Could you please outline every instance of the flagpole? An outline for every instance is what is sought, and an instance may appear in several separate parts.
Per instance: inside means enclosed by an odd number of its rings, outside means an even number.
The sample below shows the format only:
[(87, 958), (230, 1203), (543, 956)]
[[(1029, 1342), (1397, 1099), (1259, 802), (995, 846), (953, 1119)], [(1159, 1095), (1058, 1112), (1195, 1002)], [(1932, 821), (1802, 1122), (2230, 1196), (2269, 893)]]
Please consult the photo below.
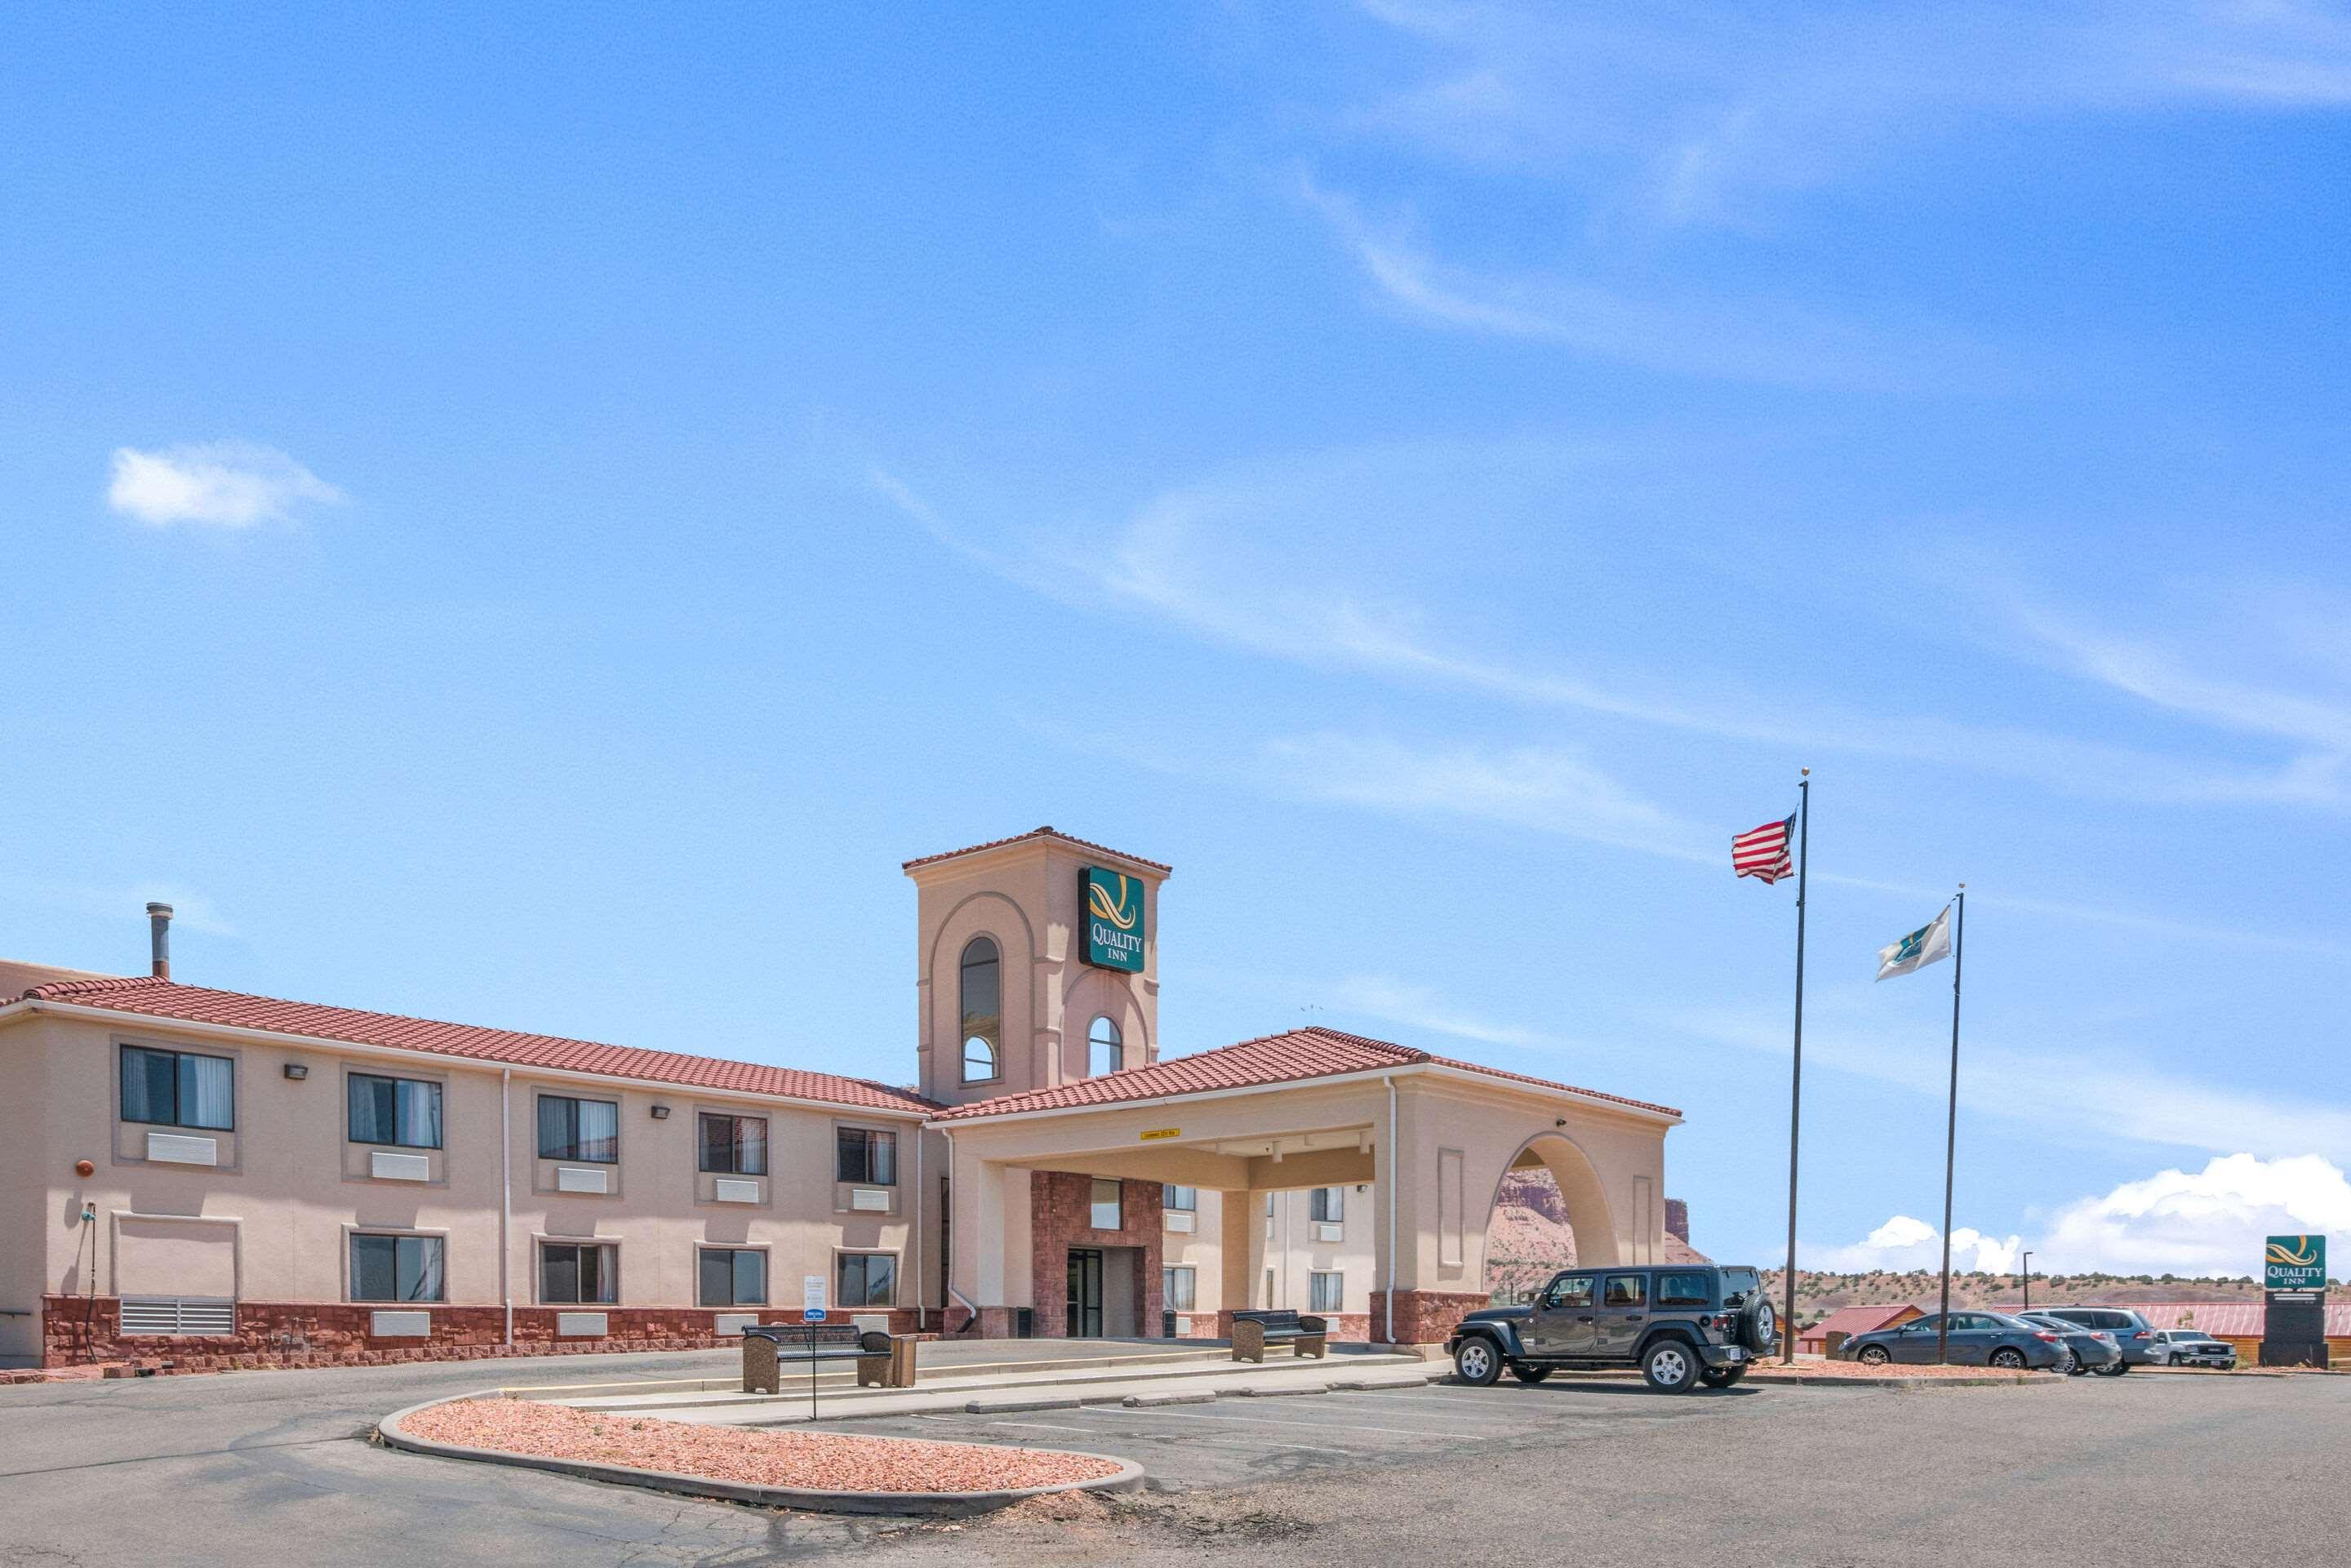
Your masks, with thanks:
[(1785, 1305), (1781, 1326), (1783, 1365), (1794, 1362), (1796, 1275), (1797, 1189), (1800, 1123), (1805, 911), (1808, 864), (1809, 768), (1800, 770), (1800, 834), (1792, 1066), (1787, 1256), (1783, 1282)]
[(1960, 985), (1963, 960), (1965, 883), (1959, 887), (1952, 956), (1954, 966), (1952, 1030), (1949, 1107), (1947, 1114), (1947, 1168), (1943, 1223), (1940, 1318), (1938, 1322), (1938, 1364), (1948, 1364), (1948, 1348), (1950, 1284), (1950, 1257), (1956, 1136), (1956, 1110), (1959, 1064)]

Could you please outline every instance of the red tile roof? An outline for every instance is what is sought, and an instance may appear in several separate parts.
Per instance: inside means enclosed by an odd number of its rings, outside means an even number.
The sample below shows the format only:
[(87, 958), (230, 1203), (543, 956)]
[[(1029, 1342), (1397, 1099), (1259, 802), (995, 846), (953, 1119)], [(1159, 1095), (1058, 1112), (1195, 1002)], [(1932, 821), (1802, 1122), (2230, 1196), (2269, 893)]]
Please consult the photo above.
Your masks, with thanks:
[(924, 1112), (933, 1103), (908, 1091), (831, 1074), (271, 998), (139, 977), (46, 984), (26, 990), (24, 997), (166, 1020), (233, 1026), (335, 1041), (398, 1048), (440, 1055), (843, 1105), (863, 1109)]
[(1048, 1089), (998, 1096), (942, 1112), (941, 1120), (1009, 1114), (1025, 1112), (1124, 1103), (1212, 1091), (1272, 1085), (1411, 1065), (1437, 1065), (1678, 1117), (1675, 1109), (1441, 1057), (1391, 1042), (1350, 1034), (1317, 1026), (1292, 1030)]
[(1886, 1304), (1856, 1304), (1838, 1308), (1818, 1324), (1800, 1330), (1799, 1341), (1823, 1341), (1831, 1332), (1851, 1335), (1873, 1332), (1922, 1314), (1917, 1307), (1908, 1301)]
[(1047, 824), (1027, 832), (947, 852), (920, 857), (902, 862), (902, 870), (908, 871), (962, 856), (1040, 838), (1050, 838), (1081, 848), (1110, 855), (1134, 863), (1154, 868), (1164, 873), (1172, 873), (1172, 866), (1061, 832)]

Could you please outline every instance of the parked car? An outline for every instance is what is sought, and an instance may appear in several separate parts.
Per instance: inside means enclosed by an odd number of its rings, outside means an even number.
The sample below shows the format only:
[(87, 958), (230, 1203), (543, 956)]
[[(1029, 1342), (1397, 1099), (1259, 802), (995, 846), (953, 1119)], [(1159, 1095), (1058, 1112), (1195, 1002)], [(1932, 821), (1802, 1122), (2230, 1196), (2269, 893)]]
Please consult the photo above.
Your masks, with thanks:
[(2104, 1331), (2114, 1334), (2124, 1356), (2121, 1364), (2112, 1375), (2118, 1375), (2131, 1366), (2152, 1364), (2152, 1326), (2140, 1312), (2128, 1308), (2068, 1305), (2044, 1309), (2049, 1314), (2085, 1328)]
[(2012, 1314), (2022, 1321), (2058, 1332), (2074, 1359), (2069, 1370), (2074, 1376), (2095, 1372), (2112, 1376), (2124, 1367), (2120, 1349), (2113, 1334), (2105, 1331), (2088, 1329), (2038, 1310)]
[(2233, 1371), (2239, 1359), (2236, 1348), (2227, 1342), (2214, 1339), (2199, 1331), (2190, 1329), (2154, 1330), (2151, 1335), (2149, 1354), (2152, 1364), (2168, 1366), (2207, 1366)]
[(1651, 1388), (1666, 1393), (1727, 1387), (1740, 1380), (1753, 1361), (1773, 1351), (1780, 1328), (1756, 1269), (1709, 1264), (1673, 1264), (1569, 1270), (1555, 1276), (1531, 1304), (1474, 1311), (1457, 1325), (1447, 1345), (1461, 1382), (1479, 1386), (1491, 1385), (1507, 1368), (1520, 1383), (1538, 1384), (1557, 1369), (1638, 1365)]
[[(1952, 1364), (1992, 1366), (2006, 1369), (2067, 1370), (2074, 1355), (2059, 1332), (2003, 1314), (1987, 1312), (1955, 1312), (1949, 1314), (1949, 1359)], [(1843, 1358), (1876, 1365), (1935, 1364), (1938, 1354), (1941, 1314), (1930, 1314), (1893, 1327), (1856, 1335), (1847, 1341), (1840, 1352)]]

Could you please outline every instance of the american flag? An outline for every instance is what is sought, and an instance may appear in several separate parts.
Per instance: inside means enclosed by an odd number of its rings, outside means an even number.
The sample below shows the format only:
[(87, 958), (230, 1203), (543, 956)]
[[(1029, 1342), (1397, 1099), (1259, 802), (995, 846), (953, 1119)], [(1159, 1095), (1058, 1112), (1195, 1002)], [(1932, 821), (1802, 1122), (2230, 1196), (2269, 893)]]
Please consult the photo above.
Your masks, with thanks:
[(1733, 863), (1735, 877), (1754, 876), (1768, 884), (1792, 873), (1796, 817), (1792, 814), (1785, 820), (1769, 822), (1735, 836), (1733, 842)]

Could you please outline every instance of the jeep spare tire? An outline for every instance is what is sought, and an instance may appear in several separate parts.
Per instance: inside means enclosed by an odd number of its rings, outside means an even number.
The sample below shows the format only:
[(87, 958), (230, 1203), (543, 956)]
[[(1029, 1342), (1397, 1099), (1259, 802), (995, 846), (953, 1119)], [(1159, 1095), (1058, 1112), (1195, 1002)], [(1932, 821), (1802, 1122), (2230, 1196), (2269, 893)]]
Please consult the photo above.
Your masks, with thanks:
[(1751, 1353), (1761, 1354), (1770, 1352), (1778, 1341), (1776, 1314), (1769, 1299), (1759, 1287), (1741, 1309), (1737, 1330), (1739, 1343)]

